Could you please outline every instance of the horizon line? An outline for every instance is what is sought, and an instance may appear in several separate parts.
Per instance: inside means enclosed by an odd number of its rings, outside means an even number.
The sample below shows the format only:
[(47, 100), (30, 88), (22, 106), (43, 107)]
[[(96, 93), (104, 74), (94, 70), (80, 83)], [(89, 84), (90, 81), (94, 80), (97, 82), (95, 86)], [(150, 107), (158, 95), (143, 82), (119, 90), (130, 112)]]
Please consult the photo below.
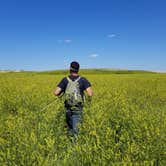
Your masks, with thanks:
[[(82, 68), (79, 70), (108, 70), (117, 71), (115, 70), (122, 71), (127, 71), (125, 70), (130, 71), (142, 71), (153, 72), (162, 73), (166, 73), (166, 71), (164, 70), (157, 70), (141, 69), (133, 69), (117, 68)], [(42, 72), (57, 71), (63, 70), (65, 71), (70, 69), (66, 68), (60, 68), (58, 69), (50, 69), (46, 70), (48, 69), (44, 70), (33, 70), (17, 69), (0, 69), (0, 72)]]

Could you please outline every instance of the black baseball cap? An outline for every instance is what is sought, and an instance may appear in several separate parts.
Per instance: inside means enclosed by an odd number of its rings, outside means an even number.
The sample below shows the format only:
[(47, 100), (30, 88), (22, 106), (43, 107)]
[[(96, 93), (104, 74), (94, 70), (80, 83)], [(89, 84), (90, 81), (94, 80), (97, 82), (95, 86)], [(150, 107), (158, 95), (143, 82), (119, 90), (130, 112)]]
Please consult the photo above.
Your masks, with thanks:
[(70, 67), (70, 71), (77, 72), (79, 71), (80, 66), (78, 62), (74, 61), (72, 63), (71, 61)]

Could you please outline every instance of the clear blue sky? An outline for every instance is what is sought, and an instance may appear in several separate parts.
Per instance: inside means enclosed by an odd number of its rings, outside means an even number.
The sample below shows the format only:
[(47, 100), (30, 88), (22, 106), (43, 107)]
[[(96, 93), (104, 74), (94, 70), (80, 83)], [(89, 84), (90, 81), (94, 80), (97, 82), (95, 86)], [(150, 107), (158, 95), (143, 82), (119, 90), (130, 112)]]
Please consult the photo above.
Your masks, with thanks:
[(13, 69), (36, 70), (47, 70), (68, 68), (70, 62), (73, 60), (79, 61), (82, 68), (111, 68), (134, 69), (154, 70), (161, 71), (166, 71), (166, 0), (0, 0), (0, 69)]

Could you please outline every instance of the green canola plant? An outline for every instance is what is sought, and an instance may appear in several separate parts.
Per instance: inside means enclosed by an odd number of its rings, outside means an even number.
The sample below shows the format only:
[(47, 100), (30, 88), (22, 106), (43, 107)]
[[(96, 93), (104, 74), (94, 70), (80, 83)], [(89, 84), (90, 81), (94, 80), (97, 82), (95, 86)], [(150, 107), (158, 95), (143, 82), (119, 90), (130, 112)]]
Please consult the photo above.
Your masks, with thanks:
[[(76, 138), (76, 142), (72, 143), (70, 138), (66, 134), (65, 121), (64, 97), (55, 99), (53, 92), (59, 80), (66, 75), (60, 74), (20, 73), (1, 73), (0, 76), (0, 166), (19, 166), (23, 165), (28, 166), (82, 165), (149, 165), (166, 165), (166, 74), (110, 74), (84, 74), (92, 83), (92, 87), (95, 92), (90, 106), (85, 100), (83, 114), (83, 122), (79, 127), (79, 134)], [(46, 107), (52, 100), (53, 103)]]

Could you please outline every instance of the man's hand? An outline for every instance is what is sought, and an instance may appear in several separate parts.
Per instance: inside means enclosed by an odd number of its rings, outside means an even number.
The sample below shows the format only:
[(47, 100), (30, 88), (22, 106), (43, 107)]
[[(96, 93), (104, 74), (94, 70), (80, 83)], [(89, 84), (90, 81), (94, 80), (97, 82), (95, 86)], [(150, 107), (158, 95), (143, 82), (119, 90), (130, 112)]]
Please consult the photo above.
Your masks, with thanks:
[(62, 89), (58, 87), (57, 87), (55, 91), (54, 90), (54, 95), (57, 96), (58, 96), (62, 93)]
[(92, 101), (93, 92), (91, 88), (92, 87), (88, 87), (86, 90), (87, 94), (87, 105), (90, 106)]
[(86, 90), (88, 96), (91, 96), (89, 97), (93, 96), (93, 92), (91, 88), (92, 87), (88, 87)]

